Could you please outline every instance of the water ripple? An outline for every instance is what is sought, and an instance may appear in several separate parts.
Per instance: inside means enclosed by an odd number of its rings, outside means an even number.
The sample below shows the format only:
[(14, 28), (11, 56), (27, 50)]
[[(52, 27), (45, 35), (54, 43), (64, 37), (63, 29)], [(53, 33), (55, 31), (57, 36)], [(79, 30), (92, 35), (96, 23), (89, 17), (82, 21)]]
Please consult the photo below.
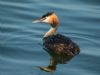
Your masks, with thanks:
[(36, 75), (51, 75), (51, 73), (45, 73), (41, 71), (38, 69), (32, 69), (32, 67), (37, 66), (44, 66), (49, 64), (50, 57), (49, 56), (42, 48), (42, 38), (46, 31), (47, 32), (50, 27), (48, 24), (41, 23), (33, 24), (32, 25), (32, 20), (35, 19), (39, 18), (45, 13), (49, 11), (55, 11), (58, 16), (60, 20), (60, 26), (58, 30), (59, 33), (69, 37), (74, 41), (80, 46), (81, 51), (80, 55), (70, 61), (68, 64), (64, 65), (59, 65), (57, 71), (54, 72), (53, 75), (74, 75), (72, 74), (81, 75), (81, 74), (88, 75), (99, 75), (100, 73), (99, 69), (100, 69), (99, 61), (100, 57), (100, 41), (100, 35), (99, 30), (100, 32), (100, 25), (99, 27), (100, 21), (100, 1), (98, 0), (69, 0), (58, 0), (51, 1), (47, 0), (25, 0), (27, 1), (21, 0), (1, 0), (0, 3), (0, 65), (0, 75), (31, 75), (29, 74)]

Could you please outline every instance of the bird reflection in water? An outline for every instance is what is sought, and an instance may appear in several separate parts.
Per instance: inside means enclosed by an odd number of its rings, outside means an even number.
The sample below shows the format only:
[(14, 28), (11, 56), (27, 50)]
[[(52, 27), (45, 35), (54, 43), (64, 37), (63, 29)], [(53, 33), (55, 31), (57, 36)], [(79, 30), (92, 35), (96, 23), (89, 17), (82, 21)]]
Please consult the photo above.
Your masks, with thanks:
[(44, 71), (49, 72), (55, 71), (58, 64), (65, 64), (72, 59), (72, 58), (80, 53), (80, 49), (79, 46), (68, 37), (64, 36), (65, 35), (59, 34), (58, 35), (57, 30), (59, 26), (59, 20), (57, 16), (54, 12), (49, 12), (45, 14), (39, 19), (31, 21), (33, 22), (31, 23), (36, 23), (41, 22), (48, 23), (51, 27), (49, 31), (44, 35), (43, 40), (43, 49), (49, 54), (51, 58), (50, 63), (47, 67), (42, 67), (40, 66), (39, 68)]

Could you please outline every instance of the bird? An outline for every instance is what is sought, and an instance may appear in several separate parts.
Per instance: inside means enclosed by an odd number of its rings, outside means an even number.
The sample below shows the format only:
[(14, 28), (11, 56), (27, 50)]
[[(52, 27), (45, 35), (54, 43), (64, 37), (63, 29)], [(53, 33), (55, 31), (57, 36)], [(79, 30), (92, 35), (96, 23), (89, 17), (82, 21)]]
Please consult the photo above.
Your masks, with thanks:
[(52, 12), (48, 12), (45, 14), (40, 18), (32, 21), (32, 23), (36, 23), (41, 22), (46, 23), (52, 27), (44, 34), (43, 39), (43, 49), (48, 52), (51, 57), (51, 60), (49, 66), (45, 67), (40, 67), (40, 69), (48, 72), (54, 71), (56, 68), (57, 64), (64, 64), (68, 62), (70, 60), (75, 56), (79, 54), (80, 53), (80, 49), (78, 45), (72, 40), (68, 37), (66, 37), (66, 36), (59, 33), (57, 31), (60, 25), (60, 23), (58, 17), (54, 11), (50, 11)]

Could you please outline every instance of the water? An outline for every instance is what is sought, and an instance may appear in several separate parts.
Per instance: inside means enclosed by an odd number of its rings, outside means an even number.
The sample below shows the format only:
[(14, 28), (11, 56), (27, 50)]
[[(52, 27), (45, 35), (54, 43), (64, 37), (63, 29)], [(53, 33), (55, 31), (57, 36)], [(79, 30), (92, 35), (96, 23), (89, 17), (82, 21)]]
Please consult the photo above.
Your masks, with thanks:
[[(100, 75), (100, 0), (53, 0), (5, 0), (0, 0), (0, 75)], [(32, 19), (38, 18), (48, 11), (55, 11), (58, 16), (59, 16), (60, 22), (60, 27), (58, 31), (60, 33), (69, 37), (73, 40), (79, 44), (81, 51), (80, 55), (77, 56), (73, 59), (67, 64), (63, 65), (58, 65), (58, 67), (56, 71), (52, 73), (43, 72), (34, 66), (44, 66), (48, 65), (50, 60), (50, 56), (42, 49), (42, 39), (43, 35), (49, 28), (50, 27), (46, 24), (39, 24), (41, 23), (36, 24), (32, 24)]]

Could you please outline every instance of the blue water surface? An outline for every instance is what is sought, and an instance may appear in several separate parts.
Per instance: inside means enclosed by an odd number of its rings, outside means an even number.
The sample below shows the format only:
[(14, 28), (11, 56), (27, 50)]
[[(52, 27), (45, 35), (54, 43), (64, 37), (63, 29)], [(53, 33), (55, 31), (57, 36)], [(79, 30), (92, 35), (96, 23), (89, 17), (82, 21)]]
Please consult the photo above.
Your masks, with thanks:
[[(100, 75), (100, 0), (0, 0), (0, 75)], [(40, 69), (36, 68), (36, 66), (46, 66), (48, 65), (50, 61), (50, 57), (42, 48), (42, 38), (45, 32), (47, 32), (50, 27), (48, 24), (41, 23), (33, 24), (32, 25), (32, 20), (38, 18), (39, 18), (48, 11), (55, 11), (55, 12), (58, 16), (60, 20), (60, 26), (58, 31), (59, 33), (69, 37), (79, 45), (81, 50), (80, 54), (74, 58), (67, 64), (62, 64), (58, 65), (57, 70), (54, 72), (49, 73), (41, 71)]]

